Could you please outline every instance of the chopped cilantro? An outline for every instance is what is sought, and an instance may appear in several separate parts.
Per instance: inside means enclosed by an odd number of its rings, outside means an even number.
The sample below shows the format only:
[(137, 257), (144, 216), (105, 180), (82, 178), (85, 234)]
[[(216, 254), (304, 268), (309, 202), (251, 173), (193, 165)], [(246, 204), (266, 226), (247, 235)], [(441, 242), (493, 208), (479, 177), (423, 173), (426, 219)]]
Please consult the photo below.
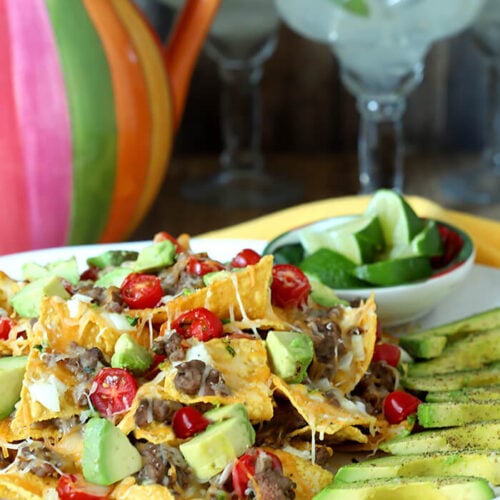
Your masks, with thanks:
[(139, 318), (137, 317), (132, 317), (127, 315), (125, 316), (128, 323), (132, 326), (136, 326), (139, 320)]
[(368, 17), (370, 13), (369, 8), (365, 0), (330, 0), (330, 1), (356, 15), (364, 17)]

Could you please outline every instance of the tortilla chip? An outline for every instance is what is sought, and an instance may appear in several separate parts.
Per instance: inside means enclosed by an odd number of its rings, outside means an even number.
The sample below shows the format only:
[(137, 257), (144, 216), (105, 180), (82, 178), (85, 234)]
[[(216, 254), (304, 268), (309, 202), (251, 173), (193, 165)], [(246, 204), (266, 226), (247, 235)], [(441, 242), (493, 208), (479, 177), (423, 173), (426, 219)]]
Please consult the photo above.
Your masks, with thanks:
[(131, 407), (117, 426), (126, 434), (133, 432), (136, 439), (145, 439), (150, 442), (156, 444), (165, 444), (173, 446), (178, 445), (179, 441), (176, 437), (171, 426), (154, 421), (144, 427), (137, 427), (135, 421), (135, 414), (142, 399), (168, 399), (167, 395), (164, 389), (163, 380), (160, 376), (160, 382), (156, 379), (146, 383), (139, 387), (135, 398)]
[(221, 373), (227, 386), (232, 393), (228, 395), (188, 395), (177, 390), (174, 383), (174, 379), (177, 372), (174, 366), (165, 362), (165, 391), (167, 399), (175, 400), (187, 405), (201, 402), (226, 405), (241, 402), (246, 406), (251, 421), (255, 423), (269, 420), (273, 414), (273, 402), (270, 381), (271, 374), (267, 359), (267, 354), (264, 342), (260, 339), (237, 338), (233, 339), (221, 338), (204, 342), (204, 346), (212, 361), (210, 365)]
[(148, 329), (137, 330), (127, 325), (126, 329), (118, 329), (112, 318), (118, 318), (119, 314), (107, 312), (90, 304), (74, 299), (66, 301), (57, 297), (52, 297), (43, 299), (40, 308), (40, 316), (33, 330), (33, 343), (45, 346), (56, 352), (64, 353), (68, 351), (71, 343), (75, 342), (82, 347), (89, 348), (97, 347), (106, 355), (111, 356), (114, 351), (115, 343), (122, 334), (127, 333), (132, 336), (140, 345), (149, 346), (150, 341)]
[(273, 256), (264, 256), (257, 264), (248, 266), (241, 270), (230, 272), (227, 277), (216, 280), (207, 286), (187, 295), (174, 298), (163, 306), (152, 310), (140, 310), (131, 312), (131, 314), (152, 319), (154, 323), (164, 323), (173, 320), (183, 312), (200, 307), (204, 307), (208, 309), (221, 319), (229, 319), (232, 327), (227, 327), (225, 331), (234, 331), (234, 329), (267, 328), (284, 329), (284, 323), (275, 313), (272, 307), (270, 299), (270, 284), (272, 277)]
[(12, 296), (16, 294), (22, 287), (20, 283), (12, 279), (7, 275), (3, 272), (0, 271), (0, 308), (7, 312), (9, 315), (13, 313), (13, 308), (11, 302)]
[(348, 404), (347, 400), (341, 401), (339, 406), (335, 406), (328, 402), (324, 395), (319, 391), (313, 391), (307, 386), (303, 384), (287, 384), (279, 377), (273, 375), (272, 380), (276, 389), (286, 397), (304, 419), (307, 423), (309, 427), (321, 436), (324, 435), (332, 435), (345, 428), (356, 425), (374, 426), (376, 419), (356, 407), (352, 402), (348, 408), (342, 407)]
[(175, 500), (176, 497), (164, 486), (156, 484), (140, 485), (136, 483), (134, 477), (127, 477), (116, 486), (111, 494), (111, 499), (124, 500), (143, 500), (147, 498), (149, 500)]
[[(346, 442), (366, 444), (369, 442), (369, 436), (360, 428), (353, 426), (348, 426), (339, 430), (335, 434), (329, 435), (323, 435), (322, 444), (335, 445), (341, 444)], [(290, 433), (290, 438), (306, 439), (310, 439), (312, 430), (310, 426), (305, 426)]]
[[(377, 323), (376, 306), (373, 294), (367, 301), (354, 308), (346, 308), (340, 325), (342, 329), (342, 338), (348, 356), (353, 355), (352, 359), (350, 363), (346, 363), (344, 368), (341, 358), (339, 367), (333, 381), (334, 386), (341, 391), (344, 395), (351, 392), (367, 371), (372, 359), (376, 339)], [(357, 346), (353, 343), (354, 337), (361, 338), (360, 346)], [(359, 335), (350, 333), (354, 330), (359, 331)]]
[[(300, 499), (306, 499), (311, 498), (327, 485), (333, 480), (333, 475), (330, 471), (299, 456), (280, 449), (268, 448), (263, 449), (277, 455), (282, 464), (284, 475), (290, 478), (296, 485), (295, 494), (295, 498)], [(257, 498), (261, 498), (258, 494)]]
[[(0, 498), (20, 500), (40, 500), (43, 498), (57, 498), (57, 494), (55, 490), (57, 482), (56, 478), (41, 478), (29, 472), (23, 473), (15, 472), (0, 474)], [(51, 497), (48, 496), (52, 489), (54, 495)]]

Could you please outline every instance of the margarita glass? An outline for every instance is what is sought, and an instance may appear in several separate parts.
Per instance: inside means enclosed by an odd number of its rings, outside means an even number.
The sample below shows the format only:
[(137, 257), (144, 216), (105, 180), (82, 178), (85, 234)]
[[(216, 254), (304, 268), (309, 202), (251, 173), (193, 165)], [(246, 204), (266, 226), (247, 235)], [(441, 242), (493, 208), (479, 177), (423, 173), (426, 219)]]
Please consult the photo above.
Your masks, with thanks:
[(328, 44), (340, 63), (342, 81), (349, 91), (355, 95), (361, 118), (358, 147), (361, 192), (368, 193), (381, 188), (392, 188), (403, 191), (403, 175), (404, 145), (402, 127), (402, 119), (406, 105), (406, 96), (422, 81), (425, 57), (433, 42), (457, 33), (473, 23), (485, 0), (275, 0), (280, 16), (290, 27), (301, 35), (316, 41)]
[[(221, 4), (205, 43), (206, 53), (216, 62), (222, 87), (220, 102), (223, 150), (220, 156), (221, 171), (216, 175), (187, 181), (181, 188), (181, 193), (188, 199), (229, 207), (259, 207), (283, 205), (298, 200), (302, 189), (287, 180), (276, 179), (266, 171), (261, 145), (262, 131), (262, 114), (260, 88), (264, 64), (275, 51), (278, 36), (279, 16), (272, 0), (222, 0)], [(161, 0), (173, 7), (179, 7), (183, 0)]]
[(481, 56), (487, 75), (486, 89), (487, 103), (485, 126), (485, 144), (479, 164), (443, 178), (442, 188), (446, 196), (456, 201), (474, 204), (487, 204), (500, 202), (500, 0), (488, 0), (471, 29), (472, 36), (476, 47)]

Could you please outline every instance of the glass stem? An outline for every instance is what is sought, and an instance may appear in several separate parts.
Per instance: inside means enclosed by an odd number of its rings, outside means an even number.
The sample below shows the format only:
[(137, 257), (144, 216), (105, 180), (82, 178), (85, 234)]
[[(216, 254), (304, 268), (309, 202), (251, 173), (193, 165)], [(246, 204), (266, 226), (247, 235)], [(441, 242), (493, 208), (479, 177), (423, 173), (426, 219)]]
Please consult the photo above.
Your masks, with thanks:
[(219, 70), (222, 84), (221, 107), (222, 133), (224, 146), (221, 155), (221, 163), (223, 168), (231, 171), (238, 170), (256, 170), (263, 169), (263, 157), (261, 151), (261, 125), (262, 127), (260, 84), (263, 72), (262, 65), (258, 63), (234, 67), (227, 67), (220, 63)]
[(402, 118), (406, 105), (405, 99), (397, 95), (391, 95), (374, 98), (369, 96), (359, 95), (357, 99), (357, 107), (361, 116), (361, 120), (358, 141), (358, 146), (361, 192), (366, 194), (371, 193), (381, 188), (393, 188), (401, 192), (403, 188), (404, 148)]
[(491, 166), (496, 174), (500, 176), (500, 59), (491, 58), (487, 60), (488, 68), (488, 104), (486, 128), (486, 136), (485, 159), (487, 164)]

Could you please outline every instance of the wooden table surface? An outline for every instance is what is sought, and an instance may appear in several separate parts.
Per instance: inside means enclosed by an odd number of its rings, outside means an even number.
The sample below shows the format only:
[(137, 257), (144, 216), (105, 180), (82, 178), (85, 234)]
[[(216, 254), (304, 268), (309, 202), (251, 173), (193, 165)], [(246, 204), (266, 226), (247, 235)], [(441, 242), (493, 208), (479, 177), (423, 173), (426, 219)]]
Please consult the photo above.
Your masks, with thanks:
[[(174, 156), (171, 160), (167, 173), (158, 196), (145, 219), (131, 236), (129, 240), (142, 240), (149, 239), (158, 231), (165, 230), (175, 235), (185, 232), (194, 235), (245, 221), (278, 210), (284, 206), (229, 209), (212, 204), (192, 202), (184, 199), (180, 193), (180, 186), (190, 179), (213, 174), (219, 170), (218, 160), (217, 156)], [(295, 181), (303, 186), (303, 197), (296, 203), (356, 194), (359, 187), (357, 177), (357, 160), (355, 155), (316, 156), (284, 155), (268, 155), (266, 159), (266, 171), (280, 178)], [(453, 172), (474, 159), (466, 156), (428, 156), (408, 155), (406, 162), (405, 194), (424, 196), (444, 206), (476, 214), (496, 220), (500, 220), (500, 204), (492, 205), (467, 205), (452, 202), (445, 198), (442, 189), (442, 176), (448, 172)]]

